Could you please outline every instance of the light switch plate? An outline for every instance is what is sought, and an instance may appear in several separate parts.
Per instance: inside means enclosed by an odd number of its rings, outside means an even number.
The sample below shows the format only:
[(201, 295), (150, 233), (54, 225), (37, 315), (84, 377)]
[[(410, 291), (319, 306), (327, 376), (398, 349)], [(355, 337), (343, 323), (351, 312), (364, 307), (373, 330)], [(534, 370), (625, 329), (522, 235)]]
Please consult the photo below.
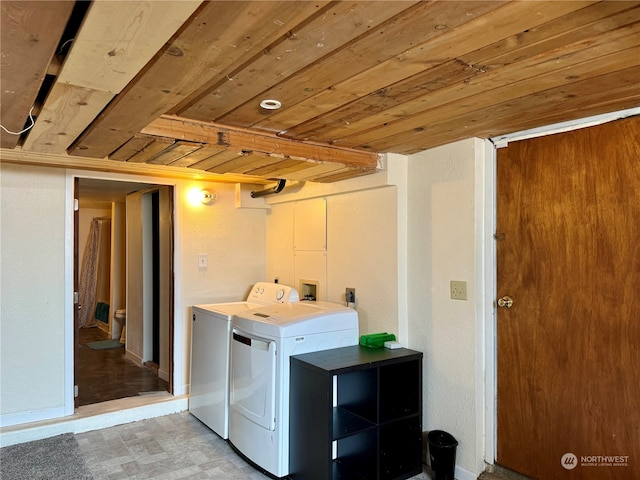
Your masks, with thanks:
[(199, 254), (198, 255), (198, 267), (201, 268), (207, 268), (208, 261), (207, 260), (207, 254), (201, 254), (203, 253)]
[(467, 300), (467, 281), (450, 281), (450, 295), (451, 299), (463, 300)]

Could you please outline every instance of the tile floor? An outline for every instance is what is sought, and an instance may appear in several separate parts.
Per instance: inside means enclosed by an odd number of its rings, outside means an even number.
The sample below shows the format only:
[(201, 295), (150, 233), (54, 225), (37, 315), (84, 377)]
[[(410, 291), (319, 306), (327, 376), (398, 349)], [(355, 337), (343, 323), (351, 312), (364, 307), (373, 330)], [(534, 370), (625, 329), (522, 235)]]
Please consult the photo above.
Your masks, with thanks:
[[(187, 412), (183, 412), (75, 435), (86, 460), (96, 480), (141, 479), (175, 480), (184, 479), (233, 479), (263, 480), (269, 478), (239, 457), (229, 445)], [(167, 385), (148, 369), (135, 366), (131, 361), (124, 358), (121, 349), (94, 351), (85, 346), (87, 342), (106, 339), (106, 334), (97, 329), (81, 329), (79, 367), (80, 405), (98, 404), (111, 399), (140, 396), (142, 392), (161, 392), (167, 390)], [(480, 476), (479, 480), (526, 480), (525, 478), (494, 466)], [(410, 480), (428, 480), (432, 477), (424, 471)]]
[[(141, 479), (173, 480), (188, 479), (261, 480), (269, 478), (247, 463), (232, 450), (228, 443), (224, 441), (191, 415), (186, 412), (141, 421), (85, 433), (75, 435), (87, 463), (96, 480)], [(416, 480), (427, 480), (431, 478), (425, 473), (412, 477)]]
[[(96, 480), (143, 479), (173, 480), (186, 479), (269, 479), (234, 452), (229, 445), (187, 412), (184, 412), (75, 435), (86, 461)], [(124, 357), (119, 349), (93, 351), (85, 343), (105, 339), (107, 335), (96, 328), (80, 330), (79, 384), (81, 405), (93, 404), (117, 398), (136, 396), (141, 392), (166, 390), (166, 384), (146, 369), (138, 367)], [(425, 473), (415, 476), (412, 480), (427, 480), (431, 478)]]

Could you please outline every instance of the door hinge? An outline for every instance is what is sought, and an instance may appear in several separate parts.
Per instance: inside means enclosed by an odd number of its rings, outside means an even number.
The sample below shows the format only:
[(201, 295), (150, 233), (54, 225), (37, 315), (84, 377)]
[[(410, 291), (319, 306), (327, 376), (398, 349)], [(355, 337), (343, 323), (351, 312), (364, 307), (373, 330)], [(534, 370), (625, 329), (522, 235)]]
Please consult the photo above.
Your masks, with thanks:
[(78, 391), (78, 385), (74, 385), (74, 399), (76, 396), (77, 398), (79, 394)]
[(504, 233), (500, 233), (496, 232), (493, 236), (493, 238), (497, 241), (501, 240), (505, 240), (506, 236)]
[(79, 200), (75, 198), (74, 197), (73, 209), (74, 211), (78, 211), (79, 209)]

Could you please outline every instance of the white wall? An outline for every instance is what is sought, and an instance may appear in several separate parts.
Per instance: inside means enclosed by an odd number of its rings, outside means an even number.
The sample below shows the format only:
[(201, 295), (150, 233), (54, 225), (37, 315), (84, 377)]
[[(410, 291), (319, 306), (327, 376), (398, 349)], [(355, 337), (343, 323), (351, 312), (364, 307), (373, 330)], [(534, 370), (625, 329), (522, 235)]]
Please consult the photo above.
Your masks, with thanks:
[[(244, 299), (253, 283), (264, 279), (266, 267), (265, 241), (266, 215), (263, 209), (235, 209), (235, 185), (170, 180), (164, 179), (16, 165), (1, 163), (0, 218), (1, 231), (0, 258), (1, 276), (0, 321), (1, 350), (0, 403), (1, 425), (10, 425), (63, 416), (73, 413), (72, 391), (73, 345), (71, 309), (72, 283), (71, 253), (73, 237), (70, 206), (72, 197), (73, 176), (174, 185), (176, 234), (175, 241), (175, 327), (174, 390), (176, 394), (188, 393), (191, 320), (191, 305)], [(205, 187), (218, 194), (219, 199), (208, 206), (190, 204), (185, 200), (190, 189)], [(198, 269), (197, 258), (199, 253), (208, 253), (208, 269)]]
[(299, 285), (295, 285), (295, 280), (294, 233), (295, 201), (291, 201), (274, 205), (267, 212), (266, 246), (267, 258), (267, 267), (266, 280), (273, 281), (277, 278), (280, 283), (299, 289)]
[[(470, 139), (409, 156), (408, 172), (408, 294), (409, 346), (424, 352), (424, 395), (423, 430), (444, 430), (452, 434), (459, 442), (457, 453), (458, 474), (474, 479), (484, 469), (483, 418), (483, 357), (482, 344), (484, 319), (482, 309), (484, 301), (483, 271), (484, 247), (482, 232), (484, 212), (476, 206), (481, 201), (484, 178), (484, 143), (476, 139)], [(468, 300), (454, 300), (450, 298), (449, 283), (452, 279), (466, 281), (468, 286)]]
[[(482, 279), (482, 239), (476, 240), (483, 219), (478, 207), (482, 186), (483, 143), (477, 140), (468, 140), (408, 157), (390, 156), (388, 171), (337, 183), (288, 186), (281, 194), (265, 197), (272, 209), (234, 208), (235, 186), (175, 180), (176, 260), (175, 389), (178, 394), (188, 392), (191, 310), (193, 304), (240, 300), (254, 282), (279, 276), (282, 283), (292, 283), (293, 201), (323, 197), (327, 199), (327, 288), (329, 301), (344, 302), (344, 287), (356, 287), (361, 333), (387, 331), (398, 334), (405, 345), (424, 352), (424, 430), (445, 429), (459, 440), (458, 454), (459, 478), (470, 478), (483, 470), (482, 391), (482, 316), (478, 308)], [(65, 325), (65, 209), (69, 182), (64, 170), (2, 164), (1, 250), (2, 422), (19, 418), (37, 419), (39, 413), (59, 417), (65, 405), (64, 331)], [(220, 197), (209, 205), (191, 205), (185, 200), (190, 189), (206, 187)], [(449, 300), (449, 280), (467, 280), (469, 295), (468, 301)], [(199, 253), (208, 254), (208, 268), (198, 268)], [(116, 178), (132, 181), (132, 176), (99, 174), (98, 178)], [(47, 232), (47, 242), (41, 242), (42, 232)], [(40, 292), (39, 301), (34, 303), (34, 292)], [(154, 177), (150, 183), (164, 183)], [(74, 174), (92, 176), (87, 171)]]
[[(318, 184), (286, 189), (280, 194), (267, 197), (272, 206), (267, 217), (267, 279), (278, 277), (280, 282), (298, 288), (294, 280), (294, 255), (293, 248), (294, 206), (296, 202), (311, 198), (325, 197), (327, 202), (327, 252), (326, 285), (320, 288), (327, 291), (326, 300), (330, 302), (345, 303), (345, 287), (356, 288), (356, 306), (359, 316), (360, 334), (383, 332), (398, 334), (397, 257), (397, 189), (388, 185), (386, 172), (368, 176), (367, 181), (360, 179), (348, 180), (327, 185)], [(324, 275), (318, 272), (318, 278)]]
[[(268, 197), (272, 207), (267, 220), (268, 277), (278, 276), (283, 284), (291, 281), (294, 268), (292, 245), (294, 202), (320, 196), (327, 198), (327, 277), (329, 301), (344, 302), (344, 287), (356, 287), (361, 333), (388, 331), (397, 334), (402, 344), (424, 353), (423, 372), (423, 430), (441, 429), (453, 434), (459, 442), (456, 475), (459, 480), (474, 479), (484, 470), (485, 439), (484, 342), (485, 308), (485, 233), (487, 221), (485, 184), (489, 178), (486, 169), (484, 141), (471, 139), (409, 156), (387, 155), (387, 172), (329, 185), (306, 185), (284, 190), (281, 194)], [(450, 300), (449, 280), (465, 280), (468, 285), (468, 300)]]
[(334, 301), (344, 302), (345, 287), (356, 288), (356, 305), (358, 310), (360, 334), (387, 332), (398, 336), (398, 302), (396, 286), (398, 274), (397, 255), (397, 201), (397, 191), (395, 187), (390, 187), (362, 191), (329, 197), (327, 211), (328, 217), (328, 297)]
[[(182, 338), (176, 337), (176, 348), (181, 350), (186, 357), (181, 374), (185, 380), (184, 393), (188, 392), (188, 361), (192, 318), (191, 305), (245, 300), (253, 283), (265, 280), (266, 262), (266, 214), (265, 209), (235, 208), (235, 186), (231, 184), (209, 184), (193, 182), (181, 182), (177, 192), (177, 215), (182, 226), (176, 239), (176, 257), (181, 266), (180, 281), (175, 284), (182, 298), (177, 317), (183, 320)], [(216, 195), (219, 199), (207, 205), (193, 205), (184, 200), (191, 190), (203, 186)], [(203, 269), (198, 267), (198, 255), (202, 253), (207, 255), (208, 267)]]
[(0, 258), (0, 347), (0, 408), (2, 423), (19, 423), (28, 419), (36, 420), (63, 415), (65, 410), (65, 264), (65, 175), (63, 170), (2, 164), (1, 169), (0, 207), (1, 235)]

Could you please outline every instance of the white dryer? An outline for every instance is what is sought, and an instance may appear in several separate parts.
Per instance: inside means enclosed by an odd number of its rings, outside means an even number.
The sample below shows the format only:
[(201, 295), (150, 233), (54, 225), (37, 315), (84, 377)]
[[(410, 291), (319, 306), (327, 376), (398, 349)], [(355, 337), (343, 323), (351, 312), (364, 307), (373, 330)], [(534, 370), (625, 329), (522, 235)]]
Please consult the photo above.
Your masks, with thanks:
[(228, 439), (229, 409), (229, 379), (231, 324), (232, 316), (251, 309), (272, 304), (281, 304), (289, 302), (297, 302), (299, 298), (298, 292), (293, 288), (280, 284), (265, 282), (259, 282), (254, 285), (245, 301), (192, 306), (191, 373), (189, 411), (223, 439)]
[(359, 344), (358, 316), (355, 310), (335, 303), (302, 301), (295, 303), (262, 307), (238, 314), (232, 321), (231, 370), (229, 432), (229, 441), (236, 451), (259, 468), (276, 477), (283, 477), (289, 474), (289, 392), (290, 356), (305, 353)]

